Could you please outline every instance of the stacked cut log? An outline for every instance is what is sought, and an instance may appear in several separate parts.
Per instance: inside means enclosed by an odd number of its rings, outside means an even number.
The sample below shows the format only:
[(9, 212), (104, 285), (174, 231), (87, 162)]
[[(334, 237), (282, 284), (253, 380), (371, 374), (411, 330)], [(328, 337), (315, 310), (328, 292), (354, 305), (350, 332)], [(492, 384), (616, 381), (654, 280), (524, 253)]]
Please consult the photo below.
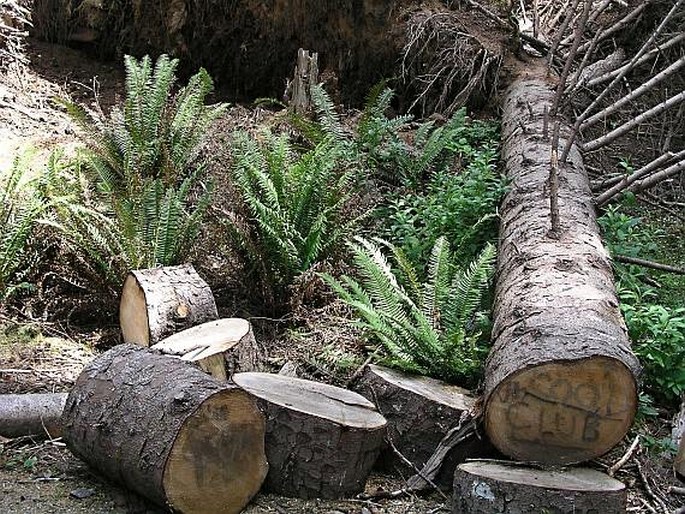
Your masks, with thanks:
[(228, 318), (203, 323), (169, 336), (150, 348), (164, 354), (178, 357), (182, 360), (195, 364), (218, 380), (225, 381), (236, 372), (243, 372), (254, 371), (258, 369), (258, 347), (251, 325), (247, 320), (239, 318)]
[[(413, 375), (375, 365), (367, 365), (359, 381), (358, 391), (376, 405), (381, 413), (388, 421), (388, 436), (391, 446), (385, 448), (379, 460), (381, 466), (388, 469), (397, 468), (414, 473), (418, 469), (422, 469), (433, 454), (443, 437), (464, 418), (470, 415), (476, 400), (464, 389), (431, 378)], [(473, 438), (466, 443), (461, 444), (450, 450), (442, 460), (438, 482), (451, 484), (456, 465), (466, 459), (480, 455), (488, 449), (485, 442)], [(406, 458), (413, 469), (407, 470)]]
[[(512, 186), (501, 207), (500, 249), (497, 269), (498, 277), (494, 307), (493, 347), (486, 366), (484, 423), (489, 437), (498, 449), (515, 459), (552, 464), (567, 464), (585, 461), (607, 452), (623, 438), (632, 423), (636, 411), (638, 362), (631, 352), (627, 331), (618, 306), (610, 260), (599, 235), (589, 183), (579, 150), (573, 145), (566, 163), (558, 163), (558, 180), (550, 179), (554, 159), (551, 128), (546, 135), (547, 115), (554, 98), (553, 84), (548, 81), (544, 67), (533, 68), (531, 72), (514, 81), (505, 97), (503, 112), (503, 157)], [(561, 122), (559, 144), (563, 148), (569, 136), (569, 128)]]
[(120, 302), (120, 323), (123, 341), (144, 346), (152, 346), (167, 337), (180, 331), (208, 321), (217, 320), (218, 314), (214, 298), (210, 288), (190, 264), (180, 266), (164, 267), (131, 271), (125, 280)]
[(380, 452), (386, 431), (386, 421), (377, 411), (372, 403), (356, 393), (329, 385), (281, 375), (261, 373), (240, 373), (233, 376), (234, 382), (254, 397), (266, 417), (266, 453), (270, 468), (265, 484), (265, 490), (283, 495), (304, 498), (340, 498), (362, 492), (370, 471)]
[(61, 437), (61, 417), (67, 397), (67, 393), (46, 393), (44, 394), (6, 394), (0, 395), (0, 436), (11, 438), (23, 436), (46, 436), (52, 438)]
[(512, 464), (496, 463), (484, 461), (474, 461), (459, 465), (454, 477), (454, 493), (453, 514), (514, 514), (552, 512), (560, 514), (622, 514), (626, 512), (627, 492), (624, 484), (600, 472), (591, 469), (573, 468), (556, 471), (527, 468)]
[(64, 437), (73, 453), (108, 477), (120, 482), (156, 503), (180, 512), (238, 514), (260, 489), (268, 469), (264, 449), (265, 419), (249, 395), (235, 385), (223, 384), (179, 359), (161, 355), (136, 345), (120, 345), (101, 355), (85, 368), (68, 397), (63, 416)]

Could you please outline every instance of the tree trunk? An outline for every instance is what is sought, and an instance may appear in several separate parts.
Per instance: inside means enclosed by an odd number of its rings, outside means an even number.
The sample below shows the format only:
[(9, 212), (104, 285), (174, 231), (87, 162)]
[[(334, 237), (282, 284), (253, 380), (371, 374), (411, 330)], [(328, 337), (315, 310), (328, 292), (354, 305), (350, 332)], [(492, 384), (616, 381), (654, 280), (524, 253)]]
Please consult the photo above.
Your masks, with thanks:
[(208, 285), (197, 273), (190, 264), (180, 266), (164, 267), (131, 271), (125, 280), (120, 303), (120, 323), (124, 342), (150, 346), (175, 333), (196, 325), (219, 318), (213, 295)]
[[(462, 416), (473, 409), (475, 400), (466, 390), (435, 379), (408, 374), (375, 365), (368, 365), (359, 381), (358, 391), (375, 404), (380, 412), (388, 420), (388, 438), (399, 452), (417, 468), (421, 469), (432, 455), (441, 440), (451, 428), (458, 424)], [(439, 477), (446, 478), (451, 485), (455, 466), (469, 457), (474, 457), (482, 443), (469, 441), (467, 443), (456, 447), (445, 457)], [(387, 469), (398, 467), (407, 472), (407, 466), (391, 447), (382, 451), (380, 462)]]
[[(551, 144), (544, 134), (545, 118), (554, 97), (553, 85), (544, 78), (545, 70), (533, 70), (529, 75), (515, 80), (505, 96), (503, 112), (503, 157), (512, 188), (502, 203), (497, 287), (494, 308), (493, 347), (486, 366), (485, 395), (485, 428), (493, 443), (504, 453), (520, 460), (557, 464), (581, 462), (605, 453), (622, 439), (632, 423), (637, 405), (638, 361), (631, 352), (627, 331), (618, 306), (610, 260), (599, 235), (589, 183), (579, 150), (573, 145), (566, 164), (559, 163), (558, 196), (550, 199), (554, 187), (549, 183)], [(561, 124), (560, 147), (564, 147), (569, 134), (568, 125)], [(559, 228), (551, 229), (553, 214), (557, 215)], [(555, 199), (559, 211), (550, 208)]]
[(247, 320), (238, 318), (229, 318), (211, 321), (195, 326), (172, 335), (155, 344), (151, 348), (164, 354), (179, 357), (183, 360), (195, 364), (218, 380), (225, 381), (236, 372), (258, 371), (258, 346), (251, 325)]
[(473, 461), (458, 466), (454, 479), (454, 495), (453, 514), (518, 514), (552, 512), (556, 514), (622, 514), (626, 512), (627, 492), (624, 484), (603, 473), (591, 469), (581, 468), (571, 468), (560, 471), (551, 471), (528, 468), (520, 466), (482, 461)]
[(60, 420), (67, 397), (67, 393), (54, 393), (52, 394), (10, 394), (0, 395), (0, 436), (11, 438), (30, 435), (37, 436), (47, 436), (51, 438), (61, 437), (61, 424)]
[(268, 470), (264, 450), (264, 419), (250, 396), (233, 385), (221, 384), (197, 369), (177, 359), (157, 354), (135, 345), (120, 345), (99, 356), (82, 372), (69, 396), (63, 415), (64, 436), (70, 449), (78, 456), (108, 477), (121, 482), (154, 502), (181, 512), (206, 513), (239, 513), (259, 490)]
[(266, 433), (266, 453), (270, 468), (265, 485), (267, 490), (283, 495), (304, 498), (337, 498), (354, 495), (362, 491), (369, 473), (379, 454), (386, 431), (386, 421), (376, 410), (373, 404), (361, 396), (347, 390), (320, 383), (285, 376), (262, 373), (240, 373), (232, 377), (236, 384), (255, 397), (267, 420)]

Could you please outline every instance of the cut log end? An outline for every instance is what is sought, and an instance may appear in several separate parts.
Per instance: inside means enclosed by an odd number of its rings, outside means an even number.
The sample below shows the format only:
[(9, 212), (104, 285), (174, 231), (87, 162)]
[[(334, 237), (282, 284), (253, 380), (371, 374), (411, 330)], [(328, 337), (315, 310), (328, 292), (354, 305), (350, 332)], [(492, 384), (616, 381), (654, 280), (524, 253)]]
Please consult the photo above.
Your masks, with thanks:
[(508, 377), (499, 384), (489, 397), (485, 415), (486, 430), (493, 444), (504, 453), (521, 460), (545, 463), (567, 464), (585, 461), (604, 454), (621, 440), (631, 425), (637, 406), (637, 391), (633, 373), (622, 362), (604, 357), (596, 357), (572, 362), (552, 362), (525, 369)]
[[(266, 476), (267, 466), (254, 450), (263, 446), (263, 434), (250, 428), (264, 423), (262, 417), (247, 394), (238, 390), (225, 390), (215, 394), (205, 401), (191, 417), (187, 419), (181, 429), (168, 458), (163, 479), (163, 486), (170, 505), (180, 512), (225, 513), (239, 513), (255, 494)], [(230, 493), (226, 494), (226, 485), (230, 484)]]
[(453, 513), (458, 514), (474, 512), (485, 514), (510, 514), (524, 512), (549, 512), (574, 514), (602, 512), (608, 514), (624, 513), (626, 508), (626, 489), (624, 484), (599, 471), (583, 468), (574, 468), (561, 471), (549, 471), (482, 461), (474, 461), (459, 466), (455, 474), (454, 485), (454, 500)]
[(136, 278), (133, 274), (129, 274), (124, 283), (121, 297), (120, 310), (120, 314), (122, 337), (125, 342), (130, 342), (144, 346), (149, 346), (150, 338), (148, 317), (144, 290), (139, 285)]

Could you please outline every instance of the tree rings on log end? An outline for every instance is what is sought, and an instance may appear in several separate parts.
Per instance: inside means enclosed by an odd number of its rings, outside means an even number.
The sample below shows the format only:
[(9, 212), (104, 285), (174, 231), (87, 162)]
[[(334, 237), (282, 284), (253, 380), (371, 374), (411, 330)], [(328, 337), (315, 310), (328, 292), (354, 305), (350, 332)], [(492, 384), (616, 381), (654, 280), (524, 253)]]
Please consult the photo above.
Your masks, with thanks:
[(170, 505), (179, 512), (230, 513), (240, 513), (258, 491), (265, 478), (267, 468), (260, 453), (264, 443), (263, 432), (253, 429), (264, 423), (261, 414), (255, 410), (253, 401), (246, 393), (239, 394), (234, 390), (224, 390), (208, 398), (182, 426), (167, 459), (163, 480), (164, 489)]
[(238, 373), (233, 376), (234, 382), (253, 396), (266, 416), (266, 453), (270, 470), (265, 483), (266, 490), (282, 495), (303, 498), (339, 498), (352, 495), (363, 491), (367, 477), (380, 452), (386, 432), (386, 420), (367, 399), (353, 392), (329, 385), (287, 376), (262, 373)]
[(474, 461), (457, 466), (454, 479), (454, 493), (453, 514), (479, 513), (484, 514), (515, 514), (548, 512), (558, 514), (623, 514), (626, 510), (627, 492), (623, 483), (595, 470), (584, 468), (574, 468), (558, 471), (540, 470), (521, 466), (481, 461)]
[(485, 418), (485, 428), (490, 439), (500, 451), (518, 460), (557, 464), (568, 464), (582, 462), (604, 454), (612, 448), (624, 437), (631, 425), (637, 408), (637, 390), (633, 373), (620, 361), (604, 357), (594, 357), (577, 361), (551, 362), (525, 369), (509, 376), (500, 382), (487, 399)]

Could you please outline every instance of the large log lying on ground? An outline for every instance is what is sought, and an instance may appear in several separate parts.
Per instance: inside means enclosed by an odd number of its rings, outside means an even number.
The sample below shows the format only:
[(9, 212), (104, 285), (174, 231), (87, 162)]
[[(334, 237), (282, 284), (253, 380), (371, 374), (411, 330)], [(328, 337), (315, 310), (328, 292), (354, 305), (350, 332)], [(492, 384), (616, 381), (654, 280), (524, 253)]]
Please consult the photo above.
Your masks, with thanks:
[[(466, 390), (431, 378), (413, 375), (374, 365), (368, 365), (362, 374), (357, 389), (361, 394), (373, 402), (388, 422), (388, 438), (397, 451), (416, 468), (421, 469), (432, 455), (441, 440), (449, 430), (458, 424), (463, 415), (469, 414), (476, 400)], [(440, 476), (446, 478), (451, 483), (456, 465), (467, 458), (477, 456), (478, 447), (484, 444), (476, 439), (452, 449), (443, 461)], [(382, 452), (379, 462), (385, 468), (399, 467), (406, 472), (406, 464), (390, 446)]]
[(528, 468), (520, 466), (483, 461), (473, 461), (458, 466), (454, 478), (454, 493), (453, 514), (515, 514), (552, 512), (556, 514), (622, 514), (626, 512), (627, 493), (625, 485), (603, 473), (588, 468), (571, 468), (559, 471), (551, 471)]
[(63, 416), (64, 437), (73, 452), (106, 476), (120, 482), (153, 501), (183, 513), (239, 513), (260, 488), (268, 469), (264, 449), (265, 420), (249, 395), (234, 385), (222, 384), (197, 369), (178, 359), (161, 355), (135, 345), (120, 345), (101, 355), (85, 368), (68, 397)]
[(208, 373), (218, 380), (225, 381), (235, 372), (257, 371), (258, 367), (258, 346), (251, 325), (247, 320), (239, 318), (226, 318), (204, 323), (179, 332), (164, 339), (150, 348), (166, 355), (177, 356), (182, 360), (196, 364), (199, 368)]
[(67, 393), (49, 393), (47, 394), (10, 394), (0, 395), (0, 436), (7, 437), (16, 437), (32, 435), (45, 436), (56, 438), (61, 436), (61, 416), (67, 397)]
[[(580, 152), (574, 145), (565, 164), (559, 164), (558, 193), (558, 227), (552, 228), (551, 204), (555, 183), (549, 183), (552, 123), (549, 128), (549, 138), (545, 137), (546, 118), (554, 97), (553, 85), (544, 78), (545, 71), (532, 69), (531, 75), (516, 79), (506, 94), (503, 110), (503, 155), (511, 188), (502, 205), (497, 287), (494, 308), (493, 347), (486, 366), (485, 397), (485, 426), (490, 439), (502, 452), (520, 460), (563, 464), (584, 461), (605, 453), (624, 437), (636, 413), (638, 362), (632, 352), (614, 286), (610, 258), (601, 241), (589, 184)], [(562, 123), (559, 142), (562, 149), (569, 135), (569, 128)]]
[(356, 393), (329, 385), (286, 376), (261, 373), (240, 373), (233, 376), (235, 383), (254, 396), (266, 417), (266, 449), (269, 471), (265, 484), (266, 490), (283, 495), (304, 498), (339, 498), (362, 492), (369, 473), (379, 454), (386, 431), (386, 421), (376, 410), (373, 404)]
[(190, 264), (131, 271), (124, 282), (120, 303), (120, 325), (124, 342), (150, 346), (171, 335), (180, 331), (205, 322), (217, 319), (218, 315), (214, 298), (210, 288)]

